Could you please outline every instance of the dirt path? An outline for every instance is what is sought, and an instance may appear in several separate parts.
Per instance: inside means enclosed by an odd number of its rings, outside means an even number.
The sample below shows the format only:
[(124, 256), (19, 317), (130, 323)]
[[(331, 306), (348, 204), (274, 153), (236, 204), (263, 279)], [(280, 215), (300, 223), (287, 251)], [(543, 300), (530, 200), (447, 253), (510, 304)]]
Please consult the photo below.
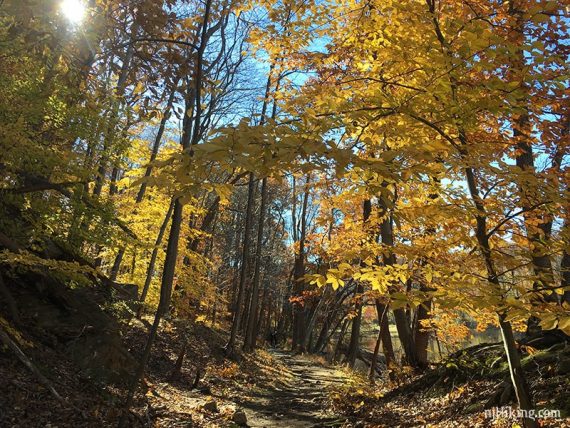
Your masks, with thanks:
[(246, 413), (248, 417), (248, 425), (252, 427), (329, 427), (341, 425), (345, 420), (326, 412), (327, 388), (334, 384), (342, 383), (344, 379), (342, 373), (331, 367), (323, 367), (303, 356), (294, 356), (287, 352), (279, 351), (272, 351), (274, 358), (278, 359), (287, 367), (288, 373), (284, 373), (286, 381), (275, 387), (259, 391), (249, 397), (236, 400)]

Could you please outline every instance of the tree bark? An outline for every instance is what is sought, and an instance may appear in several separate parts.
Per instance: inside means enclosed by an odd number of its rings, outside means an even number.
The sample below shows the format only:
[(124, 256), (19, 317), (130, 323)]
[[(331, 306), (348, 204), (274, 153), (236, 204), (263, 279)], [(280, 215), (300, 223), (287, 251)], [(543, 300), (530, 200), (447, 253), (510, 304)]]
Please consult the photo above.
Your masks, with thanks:
[[(149, 162), (145, 170), (144, 179), (150, 177), (154, 168), (153, 163), (157, 158), (167, 122), (169, 118), (178, 84), (178, 79), (172, 89), (168, 98), (167, 104), (156, 135), (154, 141), (151, 151)], [(125, 247), (121, 247), (116, 256), (111, 270), (110, 279), (115, 281), (119, 272), (125, 251)], [(143, 181), (140, 187), (135, 200), (136, 205), (140, 204), (144, 198), (148, 184), (147, 181)]]
[[(302, 280), (305, 274), (305, 245), (307, 222), (307, 210), (309, 194), (308, 186), (310, 182), (310, 176), (307, 176), (306, 183), (306, 188), (304, 194), (301, 213), (301, 229), (299, 235), (299, 249), (295, 259), (294, 273), (293, 278), (293, 295), (298, 299), (302, 299), (302, 295), (304, 290), (304, 284)], [(305, 309), (303, 304), (296, 302), (293, 307), (293, 349), (297, 352), (304, 352), (305, 336)]]
[[(178, 256), (178, 247), (183, 216), (183, 205), (177, 197), (174, 202), (170, 231), (162, 276), (159, 305), (156, 311), (153, 324), (149, 332), (145, 349), (138, 369), (132, 381), (119, 425), (121, 428), (127, 425), (128, 419), (127, 413), (131, 407), (137, 387), (144, 374), (145, 370), (158, 329), (161, 319), (169, 310), (171, 296), (175, 274), (176, 264)], [(190, 156), (192, 155), (191, 147), (199, 142), (202, 132), (195, 132), (200, 129), (200, 119), (202, 80), (204, 54), (209, 37), (208, 32), (212, 0), (206, 0), (204, 7), (203, 18), (200, 29), (200, 44), (196, 54), (196, 63), (194, 79), (195, 89), (193, 98), (186, 100), (192, 104), (195, 103), (196, 109), (194, 116), (194, 130), (192, 124), (186, 113), (183, 125), (183, 131), (181, 139), (182, 150)]]
[(250, 172), (248, 186), (248, 195), (246, 211), (242, 252), (242, 263), (239, 282), (237, 288), (236, 305), (230, 333), (229, 341), (226, 345), (225, 350), (228, 355), (233, 355), (235, 351), (235, 346), (238, 330), (241, 322), (244, 300), (246, 277), (247, 273), (250, 249), (250, 239), (252, 224), (254, 186), (255, 185), (254, 174)]
[[(403, 350), (406, 363), (412, 366), (416, 366), (415, 349), (411, 327), (406, 314), (405, 310), (401, 308), (393, 309), (394, 318), (399, 339)], [(389, 248), (394, 247), (393, 227), (387, 201), (383, 195), (379, 199), (379, 205), (383, 218), (380, 228), (380, 234), (383, 244)], [(394, 253), (391, 251), (383, 256), (385, 266), (391, 266), (396, 264), (396, 258)]]
[(261, 200), (257, 235), (257, 239), (254, 274), (252, 287), (250, 309), (249, 307), (250, 314), (248, 321), (244, 343), (244, 350), (249, 351), (253, 350), (255, 339), (254, 333), (259, 296), (260, 275), (261, 265), (262, 249), (265, 218), (265, 210), (267, 198), (267, 178), (263, 178), (261, 188)]
[(174, 207), (174, 200), (172, 200), (169, 207), (162, 224), (159, 230), (147, 269), (145, 281), (139, 300), (141, 304), (139, 308), (139, 317), (141, 308), (142, 310), (142, 305), (145, 301), (154, 275), (156, 262), (158, 256), (158, 252), (160, 247), (169, 222), (171, 218)]
[[(476, 229), (475, 233), (479, 247), (484, 259), (488, 277), (488, 283), (497, 289), (500, 289), (500, 282), (497, 275), (487, 232), (487, 220), (485, 207), (483, 201), (480, 196), (478, 186), (474, 172), (470, 166), (465, 169), (466, 180), (472, 200), (477, 211), (476, 218)], [(526, 411), (534, 410), (531, 396), (522, 367), (519, 354), (516, 345), (510, 322), (505, 320), (506, 314), (499, 313), (499, 323), (503, 339), (506, 354), (508, 359), (510, 375), (520, 408)], [(528, 418), (524, 418), (524, 424), (526, 428), (534, 428), (538, 426), (535, 420)]]
[[(428, 367), (428, 349), (430, 334), (429, 328), (422, 326), (422, 321), (431, 319), (432, 304), (432, 300), (430, 299), (423, 301), (417, 309), (417, 315), (415, 324), (414, 339), (416, 361), (419, 368), (424, 369)], [(420, 286), (420, 291), (431, 291), (422, 283)]]
[(338, 360), (339, 353), (342, 346), (342, 341), (343, 343), (344, 336), (348, 327), (348, 323), (351, 321), (347, 318), (345, 318), (340, 331), (338, 340), (332, 357), (332, 361), (335, 362)]

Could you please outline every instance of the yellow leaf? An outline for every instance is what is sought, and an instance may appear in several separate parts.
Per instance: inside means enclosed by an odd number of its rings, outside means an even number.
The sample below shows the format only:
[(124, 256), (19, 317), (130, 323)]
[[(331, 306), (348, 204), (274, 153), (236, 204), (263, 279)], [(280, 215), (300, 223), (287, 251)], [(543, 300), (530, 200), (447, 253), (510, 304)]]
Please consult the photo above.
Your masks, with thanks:
[(557, 318), (554, 315), (550, 314), (544, 317), (540, 322), (540, 326), (545, 330), (551, 330), (555, 328), (558, 322)]
[(568, 335), (570, 335), (570, 317), (563, 317), (565, 318), (560, 318), (558, 324), (558, 328)]

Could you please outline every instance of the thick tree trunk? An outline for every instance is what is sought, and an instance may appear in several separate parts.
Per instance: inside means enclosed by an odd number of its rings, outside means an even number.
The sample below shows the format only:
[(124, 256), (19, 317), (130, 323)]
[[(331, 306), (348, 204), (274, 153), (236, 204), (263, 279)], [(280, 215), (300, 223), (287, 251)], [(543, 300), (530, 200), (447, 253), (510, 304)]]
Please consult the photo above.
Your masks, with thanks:
[[(394, 318), (399, 339), (404, 352), (405, 362), (412, 366), (416, 366), (415, 349), (411, 327), (404, 308), (393, 309)], [(379, 207), (384, 218), (380, 227), (380, 234), (383, 244), (389, 248), (394, 247), (394, 242), (393, 227), (387, 201), (384, 196), (379, 198)], [(384, 255), (384, 265), (389, 266), (396, 264), (396, 258), (393, 251)]]
[[(422, 370), (428, 367), (428, 349), (430, 334), (431, 333), (430, 329), (422, 325), (422, 321), (426, 321), (431, 318), (432, 300), (428, 299), (421, 304), (417, 309), (417, 313), (415, 325), (414, 338), (415, 352), (417, 364)], [(420, 284), (420, 291), (428, 291), (424, 284)]]
[(258, 311), (255, 318), (256, 318), (254, 325), (252, 340), (252, 348), (256, 349), (260, 332), (262, 333), (262, 343), (264, 338), (268, 335), (270, 328), (270, 314), (271, 308), (268, 302), (268, 293), (267, 286), (262, 287), (261, 298), (261, 303)]
[[(525, 32), (525, 24), (524, 11), (520, 0), (511, 0), (509, 4), (509, 11), (512, 21), (509, 36), (511, 40), (517, 47), (508, 70), (515, 82), (521, 82), (518, 89), (521, 94), (517, 101), (517, 110), (511, 118), (512, 128), (517, 150), (516, 163), (522, 173), (518, 181), (521, 208), (524, 210), (523, 216), (528, 243), (534, 279), (533, 286), (535, 290), (551, 289), (551, 293), (543, 293), (538, 291), (537, 302), (543, 301), (558, 302), (557, 294), (553, 292), (554, 278), (549, 248), (553, 216), (543, 207), (536, 207), (544, 201), (539, 188), (541, 179), (537, 175), (534, 163), (534, 152), (532, 144), (532, 128), (528, 104), (530, 88), (524, 80), (527, 66), (524, 56)], [(532, 335), (540, 332), (539, 319), (531, 316), (527, 324), (527, 334)], [(527, 175), (531, 176), (533, 180), (528, 180)]]

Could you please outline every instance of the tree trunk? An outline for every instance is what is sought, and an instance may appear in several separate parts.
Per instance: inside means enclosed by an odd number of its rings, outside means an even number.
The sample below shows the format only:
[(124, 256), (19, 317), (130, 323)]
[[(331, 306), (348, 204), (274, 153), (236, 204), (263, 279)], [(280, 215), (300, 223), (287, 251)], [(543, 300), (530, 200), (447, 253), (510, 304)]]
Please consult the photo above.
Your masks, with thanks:
[[(428, 347), (430, 335), (430, 329), (426, 327), (422, 326), (422, 321), (431, 319), (432, 301), (433, 300), (429, 299), (420, 304), (420, 305), (417, 309), (417, 315), (415, 324), (414, 339), (416, 360), (419, 368), (424, 369), (428, 367)], [(419, 285), (421, 291), (428, 291), (423, 283)]]
[[(406, 363), (412, 366), (416, 366), (415, 349), (411, 327), (404, 308), (393, 309), (394, 318), (400, 342), (403, 350)], [(381, 224), (380, 229), (380, 234), (383, 244), (390, 248), (394, 247), (393, 225), (389, 214), (388, 204), (384, 196), (379, 197), (379, 206), (384, 219)], [(393, 252), (384, 254), (384, 265), (389, 266), (396, 264), (396, 258)]]
[(267, 178), (263, 178), (261, 188), (261, 200), (258, 227), (254, 274), (252, 287), (250, 308), (249, 309), (250, 314), (248, 321), (244, 343), (244, 350), (249, 351), (253, 350), (255, 339), (254, 332), (256, 321), (256, 316), (258, 308), (260, 277), (263, 236), (264, 232), (265, 214), (265, 209), (267, 197)]
[(311, 350), (312, 348), (311, 344), (309, 344), (309, 340), (312, 335), (316, 320), (320, 309), (325, 299), (324, 293), (323, 295), (313, 309), (311, 313), (305, 329), (307, 333), (305, 335), (305, 341), (303, 346), (305, 350)]
[[(493, 259), (487, 231), (487, 220), (485, 206), (479, 194), (479, 190), (475, 174), (471, 167), (467, 167), (465, 170), (466, 179), (472, 200), (477, 211), (476, 218), (476, 229), (475, 233), (479, 247), (485, 262), (489, 284), (500, 290), (500, 282), (496, 272), (495, 265)], [(501, 313), (499, 316), (499, 322), (509, 366), (510, 375), (520, 408), (526, 411), (534, 410), (531, 395), (527, 385), (524, 373), (522, 369), (520, 358), (516, 345), (510, 322), (505, 320), (505, 314)], [(524, 418), (524, 424), (526, 428), (534, 428), (538, 426), (535, 420), (528, 418)]]
[[(388, 314), (388, 306), (383, 304), (377, 299), (376, 304), (379, 326), (379, 333), (377, 345), (378, 346), (381, 339), (383, 352), (385, 357), (387, 369), (390, 369), (394, 362), (395, 358), (389, 327)], [(371, 368), (370, 374), (373, 375), (375, 372), (375, 368), (378, 349), (375, 349), (375, 354)]]
[[(301, 228), (299, 236), (299, 249), (295, 261), (295, 265), (293, 281), (293, 294), (296, 298), (301, 299), (304, 289), (304, 284), (302, 279), (305, 274), (305, 245), (307, 222), (307, 210), (309, 194), (308, 186), (311, 178), (308, 175), (305, 183), (306, 187), (304, 194), (301, 215)], [(293, 349), (297, 352), (304, 352), (305, 336), (305, 309), (304, 305), (300, 303), (296, 303), (293, 308)]]
[[(145, 170), (144, 178), (149, 178), (152, 174), (154, 166), (153, 163), (156, 159), (158, 155), (162, 140), (166, 127), (167, 122), (170, 117), (173, 104), (176, 92), (177, 92), (179, 79), (177, 77), (169, 95), (165, 109), (156, 135), (154, 140), (148, 165)], [(143, 201), (146, 191), (148, 185), (146, 181), (143, 181), (140, 187), (136, 197), (135, 203), (138, 204)]]
[(158, 252), (160, 247), (169, 222), (171, 218), (174, 207), (174, 200), (172, 200), (169, 207), (162, 224), (159, 230), (147, 269), (145, 281), (139, 300), (141, 304), (138, 315), (140, 316), (140, 312), (142, 308), (142, 305), (145, 301), (154, 275), (156, 262), (158, 256)]
[(329, 333), (329, 327), (335, 320), (336, 316), (342, 308), (342, 304), (351, 293), (351, 284), (347, 284), (346, 286), (338, 291), (336, 296), (336, 300), (333, 304), (332, 308), (329, 309), (329, 314), (324, 323), (323, 322), (323, 327), (314, 348), (314, 352), (323, 352), (325, 348), (328, 344), (334, 333), (338, 328), (342, 321), (345, 315), (340, 316)]
[[(364, 288), (361, 282), (358, 282), (356, 287), (355, 298), (355, 307), (357, 315), (353, 320), (351, 335), (347, 358), (348, 366), (353, 368), (356, 361), (356, 358), (359, 352), (360, 340), (360, 333), (362, 317), (363, 296)], [(372, 206), (370, 198), (363, 201), (363, 228), (368, 236), (369, 221), (372, 210)], [(364, 266), (363, 262), (360, 266)]]
[[(144, 353), (138, 369), (131, 384), (119, 426), (124, 428), (128, 421), (127, 413), (131, 407), (137, 387), (143, 376), (158, 329), (162, 316), (167, 313), (169, 309), (178, 255), (178, 247), (183, 217), (183, 205), (177, 197), (174, 202), (171, 225), (162, 277), (159, 304), (155, 314), (155, 318), (149, 333)], [(191, 146), (197, 144), (202, 135), (199, 131), (201, 118), (200, 114), (201, 104), (200, 92), (201, 88), (203, 56), (209, 36), (207, 31), (210, 16), (211, 0), (206, 0), (204, 7), (203, 18), (201, 25), (200, 45), (196, 53), (196, 63), (194, 80), (195, 86), (194, 98), (186, 101), (197, 104), (194, 116), (194, 130), (187, 114), (183, 123), (183, 131), (181, 141), (182, 150), (191, 156)]]
[[(102, 156), (100, 160), (93, 191), (93, 195), (97, 197), (101, 195), (110, 157), (110, 152), (112, 149), (112, 142), (115, 129), (119, 122), (119, 111), (125, 91), (127, 87), (127, 78), (132, 59), (135, 51), (134, 47), (134, 43), (129, 43), (122, 61), (122, 65), (119, 74), (115, 92), (117, 99), (113, 104), (109, 117), (106, 129), (103, 136)], [(138, 32), (138, 24), (135, 23), (131, 29), (131, 36), (133, 40)]]
[(352, 319), (352, 323), (351, 334), (347, 356), (347, 363), (350, 368), (354, 367), (356, 360), (360, 347), (360, 332), (362, 316), (362, 308), (363, 304), (362, 299), (363, 288), (362, 284), (358, 282), (356, 287), (355, 294), (355, 302), (356, 316)]
[[(561, 262), (560, 269), (562, 277), (561, 282), (561, 286), (565, 288), (570, 287), (570, 253), (567, 249), (563, 249), (563, 256)], [(563, 298), (563, 302), (570, 304), (570, 290), (568, 289), (564, 291)], [(567, 227), (568, 219), (566, 219), (565, 223), (565, 227)]]
[[(165, 129), (167, 121), (168, 121), (177, 89), (178, 84), (178, 80), (177, 80), (170, 93), (164, 113), (160, 123), (159, 128), (155, 137), (150, 156), (149, 163), (146, 168), (144, 178), (147, 178), (151, 176), (153, 169), (153, 163), (157, 158)], [(121, 247), (116, 255), (111, 272), (110, 277), (111, 281), (115, 281), (119, 271), (125, 252), (125, 248)], [(135, 200), (135, 204), (139, 204), (143, 201), (147, 186), (147, 182), (143, 181), (140, 187)]]
[[(491, 250), (487, 228), (487, 217), (485, 205), (480, 195), (475, 173), (472, 167), (466, 166), (464, 170), (470, 197), (476, 210), (475, 219), (476, 223), (475, 232), (476, 239), (485, 264), (487, 275), (487, 280), (490, 286), (500, 289), (500, 282), (496, 272)], [(507, 352), (510, 373), (520, 408), (527, 411), (534, 410), (530, 394), (525, 381), (524, 374), (521, 369), (520, 356), (517, 351), (510, 323), (504, 320), (504, 314), (499, 314), (500, 327), (502, 332), (504, 345)], [(443, 34), (439, 31), (434, 1), (428, 1), (428, 7), (436, 27), (435, 31), (444, 52), (451, 58), (452, 54), (448, 49), (448, 45)], [(466, 132), (460, 126), (458, 130), (459, 152), (463, 161), (470, 165), (470, 160), (468, 156), (468, 142)], [(453, 102), (457, 102), (457, 81), (451, 73), (449, 79), (451, 86)], [(524, 424), (526, 428), (534, 428), (538, 426), (535, 420), (524, 418)]]
[(351, 321), (347, 318), (345, 318), (343, 323), (342, 326), (336, 346), (332, 357), (332, 361), (335, 362), (337, 361), (344, 337), (345, 334), (348, 327), (348, 323)]
[(230, 333), (229, 340), (225, 348), (227, 355), (233, 355), (235, 351), (235, 346), (238, 330), (241, 322), (243, 306), (244, 302), (245, 286), (250, 248), (250, 239), (252, 224), (254, 185), (255, 185), (254, 174), (250, 172), (249, 176), (248, 189), (248, 195), (245, 220), (242, 254), (242, 263), (239, 282), (237, 288), (236, 305)]

